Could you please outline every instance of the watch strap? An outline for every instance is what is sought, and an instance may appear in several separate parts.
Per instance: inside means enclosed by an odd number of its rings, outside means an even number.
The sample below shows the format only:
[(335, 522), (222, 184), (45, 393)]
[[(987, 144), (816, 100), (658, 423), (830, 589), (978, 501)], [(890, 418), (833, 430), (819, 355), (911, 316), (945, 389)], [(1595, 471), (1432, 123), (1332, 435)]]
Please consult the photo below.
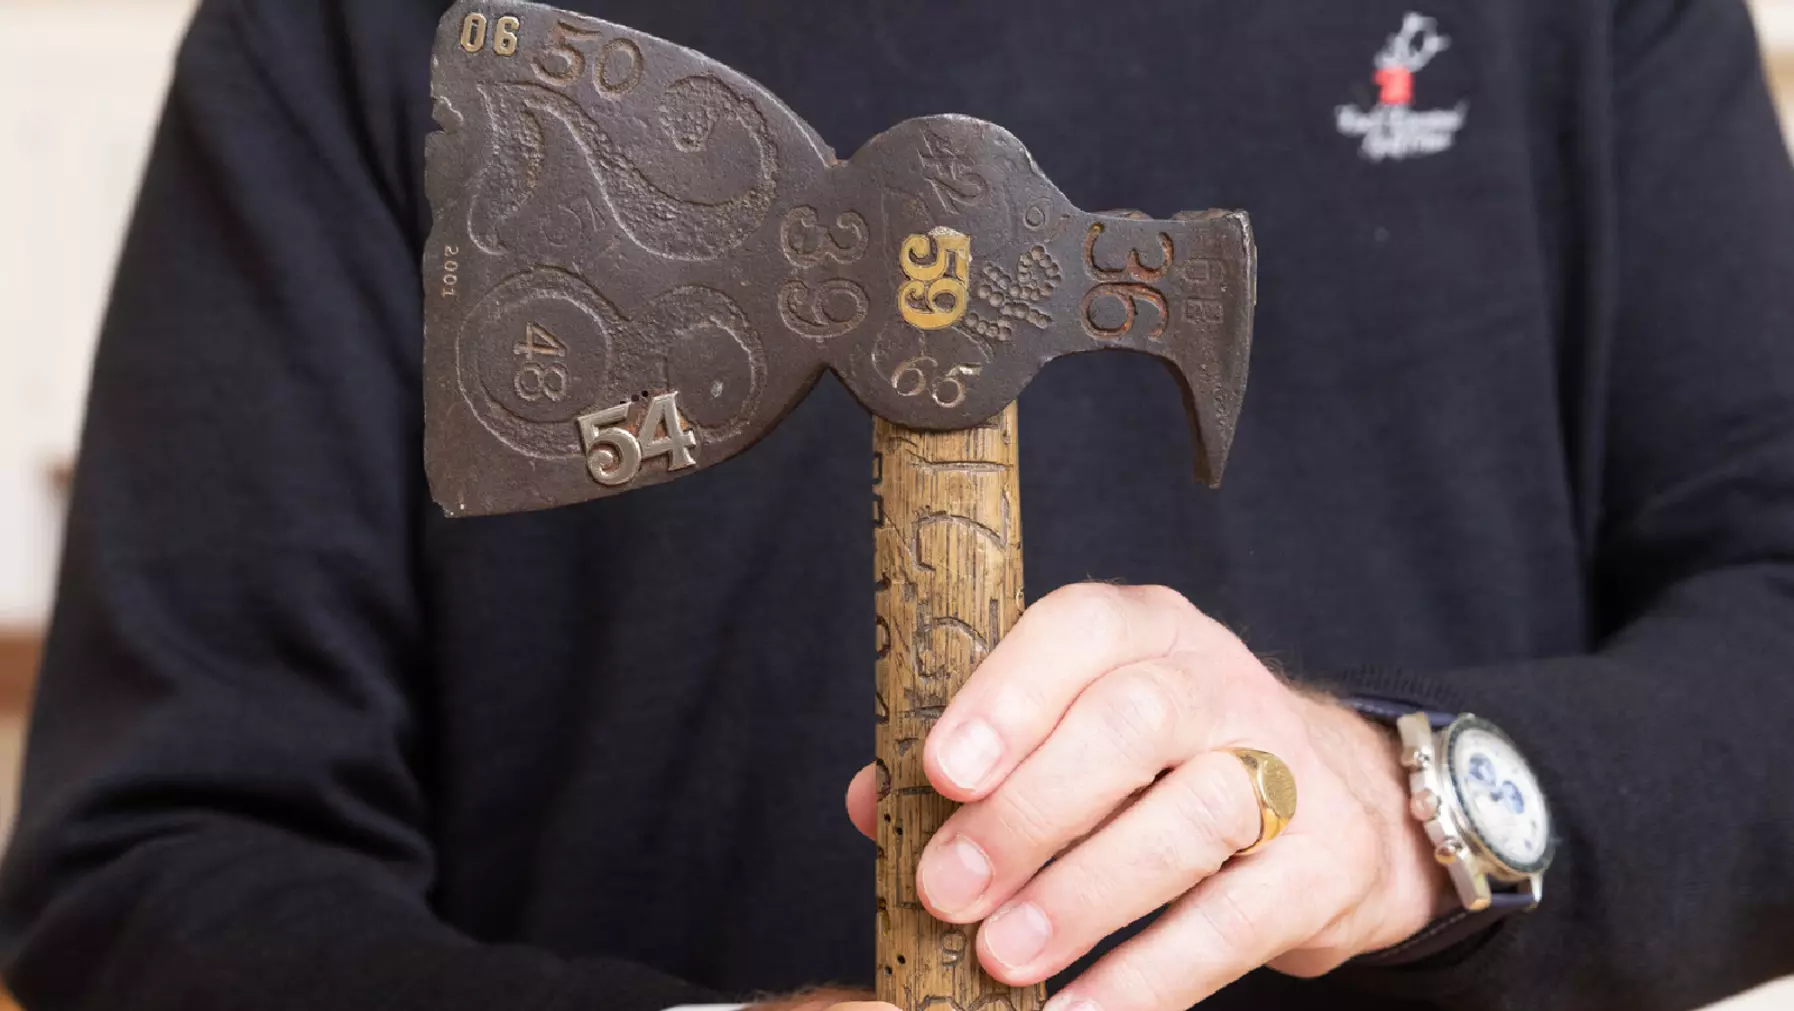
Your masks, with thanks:
[(1534, 903), (1530, 893), (1519, 890), (1492, 891), (1490, 904), (1481, 910), (1458, 909), (1437, 918), (1409, 938), (1393, 946), (1356, 957), (1353, 963), (1366, 966), (1395, 966), (1413, 963), (1448, 950), (1487, 933), (1508, 916), (1531, 908)]
[(1429, 708), (1410, 701), (1367, 696), (1344, 696), (1338, 701), (1368, 718), (1393, 726), (1400, 717), (1416, 712), (1423, 712), (1433, 730), (1442, 730), (1456, 720), (1458, 714)]

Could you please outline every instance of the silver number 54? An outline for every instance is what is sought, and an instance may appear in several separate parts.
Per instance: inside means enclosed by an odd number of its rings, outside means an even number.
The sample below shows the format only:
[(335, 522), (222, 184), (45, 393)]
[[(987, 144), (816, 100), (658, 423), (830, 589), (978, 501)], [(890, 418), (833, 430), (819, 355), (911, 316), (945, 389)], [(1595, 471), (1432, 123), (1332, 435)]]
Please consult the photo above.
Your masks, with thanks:
[(590, 474), (599, 483), (608, 487), (628, 484), (636, 478), (643, 461), (659, 456), (668, 457), (667, 470), (674, 471), (696, 466), (692, 451), (697, 445), (696, 433), (685, 429), (677, 405), (677, 391), (652, 397), (637, 434), (625, 426), (630, 406), (630, 401), (580, 416), (577, 420)]

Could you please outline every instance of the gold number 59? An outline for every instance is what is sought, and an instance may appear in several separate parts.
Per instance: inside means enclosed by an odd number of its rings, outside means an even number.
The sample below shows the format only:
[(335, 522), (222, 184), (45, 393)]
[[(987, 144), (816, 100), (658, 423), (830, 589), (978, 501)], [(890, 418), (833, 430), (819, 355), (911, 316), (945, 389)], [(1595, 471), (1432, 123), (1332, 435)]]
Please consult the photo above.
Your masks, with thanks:
[(971, 256), (970, 237), (950, 228), (938, 227), (925, 234), (912, 234), (905, 239), (900, 251), (900, 268), (908, 279), (898, 290), (899, 311), (907, 322), (919, 329), (932, 330), (951, 326), (963, 317), (966, 307), (967, 285)]

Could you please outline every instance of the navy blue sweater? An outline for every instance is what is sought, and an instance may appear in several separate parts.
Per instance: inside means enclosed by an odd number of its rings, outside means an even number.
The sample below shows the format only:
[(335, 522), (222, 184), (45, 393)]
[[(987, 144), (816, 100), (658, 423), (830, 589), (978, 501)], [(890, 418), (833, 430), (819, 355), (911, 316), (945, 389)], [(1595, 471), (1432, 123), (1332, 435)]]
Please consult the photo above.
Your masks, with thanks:
[[(957, 110), (1007, 125), (1081, 207), (1245, 208), (1263, 254), (1253, 379), (1223, 491), (1197, 487), (1177, 390), (1156, 363), (1097, 355), (1052, 365), (1020, 401), (1028, 578), (1035, 594), (1087, 576), (1179, 588), (1295, 676), (1479, 712), (1506, 727), (1541, 770), (1564, 840), (1542, 907), (1454, 957), (1408, 970), (1350, 971), (1305, 983), (1262, 972), (1210, 1001), (1211, 1008), (1683, 1008), (1794, 968), (1794, 183), (1740, 0), (1425, 0), (1449, 46), (1404, 80), (1375, 66), (1411, 0), (1159, 0), (1155, 2), (594, 0), (585, 9), (702, 50), (768, 85), (843, 153), (904, 117)], [(872, 750), (868, 419), (831, 380), (753, 452), (700, 478), (553, 513), (448, 522), (430, 502), (421, 476), (420, 318), (428, 52), (442, 0), (207, 0), (182, 51), (102, 340), (27, 766), (22, 814), (0, 887), (7, 979), (33, 1010), (630, 1011), (823, 981), (871, 981), (872, 850), (840, 813), (842, 787)], [(1395, 107), (1433, 116), (1434, 136), (1401, 143), (1373, 129)]]

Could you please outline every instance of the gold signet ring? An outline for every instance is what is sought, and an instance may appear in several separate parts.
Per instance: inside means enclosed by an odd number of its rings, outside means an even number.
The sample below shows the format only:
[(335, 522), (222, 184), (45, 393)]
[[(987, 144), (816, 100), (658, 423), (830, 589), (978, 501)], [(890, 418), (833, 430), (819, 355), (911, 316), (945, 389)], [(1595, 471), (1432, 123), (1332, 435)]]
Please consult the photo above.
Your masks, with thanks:
[(1227, 749), (1243, 763), (1251, 780), (1260, 813), (1261, 825), (1260, 835), (1254, 844), (1235, 855), (1244, 855), (1254, 853), (1280, 835), (1297, 811), (1297, 788), (1292, 772), (1282, 760), (1268, 752), (1244, 748)]

